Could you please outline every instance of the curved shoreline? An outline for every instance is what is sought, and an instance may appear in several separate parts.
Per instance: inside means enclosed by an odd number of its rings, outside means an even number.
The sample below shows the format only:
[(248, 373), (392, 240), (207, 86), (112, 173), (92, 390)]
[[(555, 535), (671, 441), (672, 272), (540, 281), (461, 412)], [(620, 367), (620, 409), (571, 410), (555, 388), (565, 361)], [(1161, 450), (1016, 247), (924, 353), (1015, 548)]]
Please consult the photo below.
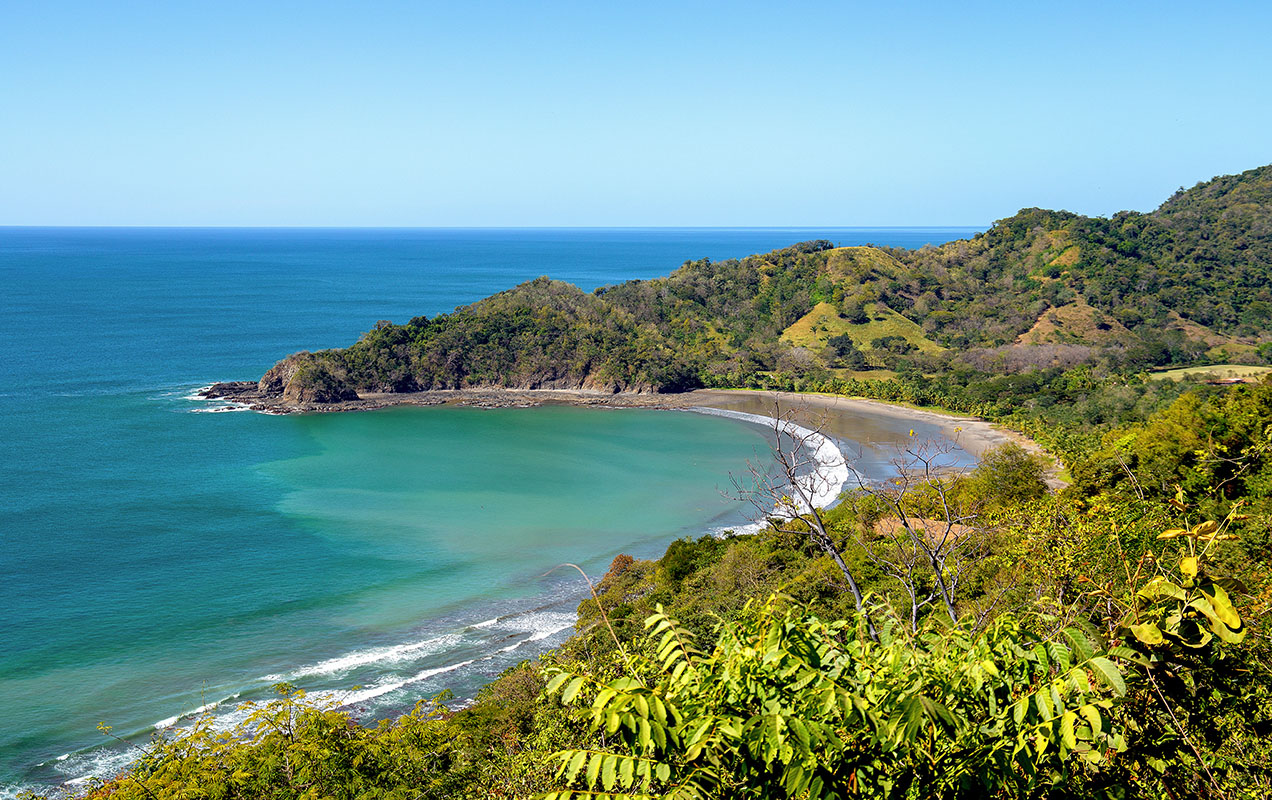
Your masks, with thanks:
[(255, 382), (217, 383), (198, 393), (205, 399), (227, 401), (226, 410), (253, 410), (272, 414), (313, 413), (371, 410), (403, 406), (453, 405), (482, 408), (512, 408), (545, 405), (563, 405), (620, 408), (683, 409), (698, 407), (736, 410), (772, 417), (777, 408), (792, 410), (816, 427), (823, 425), (844, 430), (873, 418), (921, 422), (937, 427), (941, 433), (977, 459), (987, 451), (1010, 442), (1047, 461), (1046, 482), (1055, 491), (1069, 485), (1059, 477), (1064, 467), (1060, 459), (1026, 436), (978, 417), (939, 412), (857, 397), (751, 389), (702, 389), (676, 394), (616, 393), (582, 389), (471, 388), (403, 393), (365, 393), (357, 399), (326, 404), (290, 404), (260, 393)]
[(1052, 491), (1064, 488), (1068, 483), (1059, 477), (1064, 465), (1059, 458), (1025, 435), (978, 417), (954, 414), (893, 404), (871, 399), (823, 394), (755, 390), (710, 389), (689, 393), (700, 398), (701, 404), (716, 408), (766, 401), (773, 407), (784, 405), (810, 418), (821, 416), (821, 422), (829, 426), (850, 427), (864, 418), (883, 417), (898, 421), (927, 423), (939, 429), (941, 434), (978, 459), (988, 451), (1011, 442), (1032, 454), (1044, 458), (1048, 464), (1045, 479)]
[[(923, 421), (940, 429), (944, 435), (974, 457), (1008, 441), (1015, 441), (1033, 452), (1044, 452), (1032, 440), (979, 418), (945, 414), (866, 399), (831, 395), (753, 390), (701, 390), (679, 394), (612, 394), (582, 390), (523, 390), (473, 389), (419, 393), (408, 395), (363, 395), (360, 400), (323, 407), (301, 408), (266, 405), (253, 409), (268, 413), (301, 413), (366, 410), (416, 405), (421, 406), (451, 405), (484, 408), (505, 408), (553, 405), (680, 410), (721, 416), (771, 428), (778, 421), (801, 436), (815, 439), (818, 460), (833, 470), (844, 472), (813, 491), (821, 499), (837, 496), (845, 483), (850, 453), (842, 452), (830, 433), (831, 428), (855, 429), (867, 417), (883, 417), (910, 424)], [(493, 657), (495, 652), (461, 662), (426, 670), (404, 680), (352, 690), (318, 690), (314, 695), (320, 699), (342, 698), (339, 707), (346, 708), (419, 679)], [(293, 672), (318, 669), (381, 649), (394, 650), (419, 646), (411, 643), (392, 646), (366, 648), (339, 655), (319, 664), (298, 666)], [(239, 697), (237, 693), (224, 700), (180, 713), (152, 725), (155, 730), (162, 730)], [(131, 760), (112, 757), (101, 770), (103, 776)], [(65, 787), (79, 784), (99, 774), (95, 771), (64, 782)], [(752, 525), (730, 527), (736, 533), (750, 533)], [(539, 637), (533, 637), (503, 648), (508, 651)], [(236, 410), (247, 410), (247, 403), (235, 402)], [(833, 448), (836, 459), (822, 448)], [(739, 410), (738, 406), (750, 407), (751, 411)], [(96, 746), (80, 752), (97, 751)]]

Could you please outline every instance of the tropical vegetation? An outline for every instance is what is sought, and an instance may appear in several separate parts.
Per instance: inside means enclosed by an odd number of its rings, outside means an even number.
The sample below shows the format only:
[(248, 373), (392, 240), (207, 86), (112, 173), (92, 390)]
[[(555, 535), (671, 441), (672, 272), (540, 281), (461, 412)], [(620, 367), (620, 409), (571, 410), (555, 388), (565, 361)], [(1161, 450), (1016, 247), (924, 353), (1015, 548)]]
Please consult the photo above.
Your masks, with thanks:
[(940, 468), (925, 442), (904, 447), (896, 480), (852, 487), (832, 509), (807, 509), (777, 489), (768, 526), (756, 534), (679, 540), (654, 562), (619, 554), (579, 607), (578, 633), (562, 647), (508, 671), (463, 706), (444, 696), (423, 699), (412, 713), (371, 726), (307, 701), (302, 688), (283, 685), (231, 732), (201, 720), (180, 737), (157, 737), (131, 769), (88, 790), (99, 798), (676, 798), (1258, 798), (1272, 796), (1272, 665), (1267, 612), (1272, 603), (1272, 377), (1233, 386), (1154, 378), (1149, 367), (1268, 359), (1272, 166), (1179, 192), (1155, 212), (1100, 219), (1028, 209), (971, 240), (912, 252), (811, 243), (732, 262), (690, 262), (665, 280), (622, 284), (590, 294), (543, 279), (434, 319), (379, 325), (348, 350), (293, 356), (262, 379), (270, 390), (312, 403), (355, 393), (473, 385), (583, 386), (666, 391), (708, 385), (832, 392), (949, 409), (999, 420), (1039, 440), (1065, 460), (1070, 484), (1049, 492), (1040, 461), (1013, 445), (989, 452), (970, 473)]
[(1259, 365), (1272, 357), (1272, 174), (1272, 165), (1182, 189), (1152, 213), (1122, 212), (1108, 219), (1027, 208), (969, 239), (915, 250), (881, 247), (838, 247), (823, 239), (741, 259), (689, 261), (666, 278), (622, 283), (588, 292), (543, 277), (432, 319), (419, 316), (400, 326), (383, 320), (348, 349), (295, 354), (270, 372), (260, 386), (295, 402), (331, 402), (367, 392), (399, 392), (470, 387), (575, 388), (672, 392), (702, 387), (751, 387), (918, 374), (986, 378), (1084, 366), (1098, 375), (1230, 361)]

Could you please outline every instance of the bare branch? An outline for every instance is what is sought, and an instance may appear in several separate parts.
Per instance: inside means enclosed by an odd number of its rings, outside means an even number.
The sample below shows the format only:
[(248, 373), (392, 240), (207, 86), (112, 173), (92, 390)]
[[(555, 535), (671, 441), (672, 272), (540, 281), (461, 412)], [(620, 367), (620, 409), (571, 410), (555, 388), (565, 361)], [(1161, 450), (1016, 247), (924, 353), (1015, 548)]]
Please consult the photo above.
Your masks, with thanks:
[(877, 631), (871, 618), (859, 583), (845, 562), (828, 528), (823, 509), (835, 501), (851, 469), (846, 463), (840, 450), (823, 432), (825, 421), (821, 419), (810, 428), (797, 419), (793, 409), (783, 410), (775, 398), (770, 418), (774, 439), (771, 452), (774, 468), (749, 462), (746, 481), (731, 476), (738, 497), (752, 505), (760, 516), (780, 531), (806, 536), (836, 564), (854, 598), (858, 613), (866, 620), (870, 636), (877, 641)]

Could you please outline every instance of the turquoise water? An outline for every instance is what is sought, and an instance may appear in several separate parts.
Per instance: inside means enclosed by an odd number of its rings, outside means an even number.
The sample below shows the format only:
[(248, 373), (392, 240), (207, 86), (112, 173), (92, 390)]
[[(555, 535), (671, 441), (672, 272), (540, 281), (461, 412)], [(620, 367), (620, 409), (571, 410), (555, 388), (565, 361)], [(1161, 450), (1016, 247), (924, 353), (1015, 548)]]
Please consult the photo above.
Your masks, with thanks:
[(94, 730), (99, 720), (141, 742), (160, 724), (209, 703), (232, 716), (235, 701), (265, 697), (270, 683), (284, 679), (344, 702), (371, 718), (392, 713), (444, 688), (468, 695), (495, 673), (567, 637), (582, 584), (552, 566), (571, 560), (597, 576), (618, 552), (652, 557), (674, 538), (738, 522), (744, 510), (720, 496), (730, 474), (767, 446), (760, 429), (740, 422), (676, 412), (550, 408), (497, 410), (420, 408), (337, 415), (282, 416), (205, 412), (214, 406), (188, 398), (197, 387), (219, 380), (254, 378), (287, 352), (348, 344), (377, 320), (436, 314), (544, 273), (587, 287), (665, 274), (686, 258), (742, 256), (810, 238), (916, 246), (968, 235), (967, 229), (373, 231), (0, 229), (0, 434), (6, 467), (0, 475), (0, 577), (7, 590), (0, 623), (0, 785), (49, 784), (113, 769), (130, 757)]

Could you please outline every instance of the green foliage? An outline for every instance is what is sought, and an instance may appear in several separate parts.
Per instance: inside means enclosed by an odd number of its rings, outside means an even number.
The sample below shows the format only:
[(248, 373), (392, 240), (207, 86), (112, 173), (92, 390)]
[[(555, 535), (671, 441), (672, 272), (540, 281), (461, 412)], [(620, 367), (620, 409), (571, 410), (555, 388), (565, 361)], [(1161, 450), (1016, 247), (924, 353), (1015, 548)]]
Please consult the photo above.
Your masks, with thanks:
[[(354, 392), (398, 392), (475, 386), (680, 391), (706, 386), (753, 386), (774, 370), (825, 380), (825, 368), (864, 368), (856, 353), (871, 343), (876, 366), (946, 377), (953, 372), (1012, 375), (1085, 365), (1125, 374), (1156, 366), (1193, 364), (1225, 349), (1247, 360), (1260, 361), (1272, 334), (1272, 226), (1272, 166), (1209, 182), (1177, 195), (1152, 214), (1120, 213), (1107, 220), (1028, 208), (970, 239), (922, 249), (836, 248), (828, 241), (807, 242), (743, 259), (689, 261), (664, 279), (628, 282), (587, 293), (543, 277), (431, 320), (418, 316), (405, 326), (379, 323), (350, 348), (307, 355), (323, 371), (303, 375), (315, 391), (291, 393), (328, 403)], [(810, 332), (793, 347), (782, 335), (819, 305), (833, 315), (834, 326)], [(850, 336), (857, 351), (826, 342), (827, 333)]]
[(705, 535), (696, 540), (686, 539), (675, 540), (668, 548), (660, 562), (663, 571), (669, 580), (677, 583), (690, 574), (702, 569), (716, 559), (725, 546), (722, 540), (712, 535)]
[(833, 350), (834, 356), (832, 366), (843, 367), (849, 369), (865, 369), (868, 365), (865, 354), (858, 350), (851, 336), (844, 334), (829, 337), (828, 346)]
[(344, 714), (304, 703), (304, 692), (280, 684), (281, 698), (255, 708), (245, 721), (233, 731), (215, 731), (209, 717), (197, 721), (189, 733), (174, 739), (159, 739), (127, 775), (104, 788), (111, 798), (149, 798), (155, 800), (324, 797), (366, 798), (449, 797), (459, 782), (450, 775), (458, 750), (448, 738), (445, 726), (432, 724), (441, 712), (421, 705), (412, 713), (374, 729), (360, 728)]
[[(587, 796), (693, 798), (944, 798), (1064, 796), (1126, 795), (1127, 782), (1180, 787), (1187, 782), (1166, 774), (1159, 738), (1142, 721), (1147, 708), (1159, 698), (1167, 712), (1174, 713), (1156, 674), (1166, 664), (1188, 670), (1194, 696), (1205, 687), (1207, 672), (1182, 666), (1186, 658), (1220, 659), (1219, 644), (1239, 644), (1243, 622), (1218, 582), (1205, 577), (1200, 565), (1205, 549), (1179, 560), (1180, 584), (1156, 576), (1141, 587), (1123, 624), (1136, 647), (1108, 646), (1080, 627), (1056, 628), (1045, 616), (1029, 621), (1004, 613), (980, 631), (965, 623), (948, 629), (930, 624), (913, 634), (904, 626), (885, 626), (877, 643), (865, 635), (864, 625), (795, 614), (773, 595), (764, 603), (749, 602), (737, 622), (718, 624), (716, 645), (710, 655), (696, 650), (693, 634), (659, 608), (646, 620), (652, 650), (615, 677), (555, 668), (546, 692), (589, 708), (592, 727), (612, 743), (609, 748), (565, 749), (555, 756), (561, 788), (542, 796), (548, 800)], [(1220, 527), (1212, 523), (1162, 535), (1216, 541)], [(1193, 615), (1207, 620), (1216, 636), (1200, 636)], [(1221, 789), (1207, 768), (1211, 788)], [(1200, 758), (1197, 741), (1187, 741)], [(1176, 726), (1175, 738), (1189, 736)]]
[(546, 754), (568, 743), (587, 741), (586, 728), (571, 716), (544, 706), (539, 700), (544, 683), (540, 669), (524, 664), (510, 670), (485, 689), (470, 708), (454, 714), (443, 708), (444, 695), (420, 703), (412, 712), (369, 728), (356, 724), (347, 712), (311, 703), (302, 691), (281, 683), (279, 699), (250, 707), (248, 718), (233, 730), (215, 730), (210, 717), (201, 719), (176, 738), (158, 735), (129, 771), (94, 788), (89, 797), (117, 800), (259, 800), (269, 798), (351, 798), (384, 800), (522, 797), (547, 787), (552, 772), (543, 765)]
[(1230, 387), (1226, 392), (1204, 396), (1190, 392), (1142, 423), (1106, 434), (1104, 446), (1079, 463), (1073, 474), (1080, 487), (1088, 493), (1133, 486), (1152, 497), (1166, 500), (1181, 486), (1186, 496), (1202, 498), (1204, 514), (1222, 517), (1237, 497), (1259, 501), (1272, 495), (1272, 380), (1266, 379), (1259, 384)]
[(890, 335), (873, 339), (870, 344), (871, 348), (877, 350), (883, 350), (897, 354), (903, 355), (912, 352), (918, 348), (901, 336)]
[(983, 454), (965, 486), (966, 490), (975, 497), (994, 504), (1002, 505), (1018, 503), (1040, 498), (1048, 492), (1045, 480), (1047, 464), (1044, 458), (1029, 452), (1015, 442), (1008, 442)]
[[(694, 651), (689, 634), (664, 614), (653, 614), (647, 623), (658, 642), (653, 661), (640, 667), (657, 675), (653, 682), (627, 676), (604, 682), (560, 671), (547, 686), (567, 703), (580, 699), (590, 705), (593, 725), (621, 743), (620, 751), (564, 751), (557, 755), (561, 780), (615, 796), (732, 797), (976, 797), (1026, 793), (1040, 785), (1061, 785), (1102, 765), (1109, 754), (1126, 748), (1113, 708), (1127, 687), (1120, 667), (1084, 632), (1072, 628), (1040, 640), (1006, 616), (978, 636), (966, 628), (926, 631), (909, 637), (902, 628), (887, 628), (878, 644), (843, 622), (830, 624), (780, 611), (774, 597), (763, 605), (750, 605), (740, 624), (722, 626), (717, 646), (709, 656)], [(571, 790), (545, 794), (547, 798), (568, 798)]]

